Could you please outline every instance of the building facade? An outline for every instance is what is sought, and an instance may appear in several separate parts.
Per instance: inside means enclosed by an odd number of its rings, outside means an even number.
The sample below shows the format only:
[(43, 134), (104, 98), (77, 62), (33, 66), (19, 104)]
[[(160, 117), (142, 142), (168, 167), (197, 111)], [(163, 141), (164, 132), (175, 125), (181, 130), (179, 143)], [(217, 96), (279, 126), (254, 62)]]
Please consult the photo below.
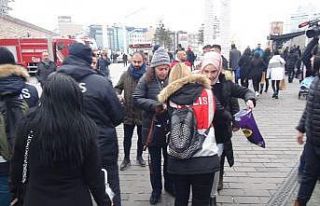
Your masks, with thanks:
[(42, 38), (57, 36), (58, 34), (30, 23), (7, 15), (3, 15), (1, 16), (0, 17), (0, 38), (21, 38), (25, 37)]

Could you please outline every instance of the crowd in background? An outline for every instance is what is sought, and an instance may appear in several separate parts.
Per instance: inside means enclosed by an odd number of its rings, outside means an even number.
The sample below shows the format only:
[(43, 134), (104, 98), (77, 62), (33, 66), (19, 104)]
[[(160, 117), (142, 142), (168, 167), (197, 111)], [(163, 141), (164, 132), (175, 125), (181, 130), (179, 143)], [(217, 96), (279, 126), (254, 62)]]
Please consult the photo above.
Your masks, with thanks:
[[(154, 47), (152, 58), (148, 58), (143, 52), (136, 52), (131, 55), (122, 54), (123, 63), (126, 69), (115, 86), (111, 83), (109, 66), (117, 58), (112, 53), (112, 60), (106, 51), (95, 53), (88, 47), (80, 43), (75, 43), (69, 47), (69, 55), (58, 70), (50, 59), (47, 52), (43, 52), (36, 76), (44, 90), (41, 97), (26, 85), (29, 76), (21, 66), (17, 65), (11, 52), (5, 48), (0, 48), (0, 70), (1, 130), (0, 179), (4, 189), (0, 196), (1, 206), (16, 205), (34, 206), (41, 205), (92, 205), (91, 194), (98, 205), (121, 205), (121, 193), (119, 181), (118, 150), (118, 139), (115, 127), (123, 122), (124, 138), (124, 158), (120, 166), (120, 172), (129, 169), (131, 164), (130, 150), (135, 127), (138, 135), (136, 161), (142, 168), (147, 165), (142, 155), (147, 148), (149, 155), (148, 161), (151, 187), (150, 204), (157, 204), (161, 199), (162, 189), (174, 196), (176, 206), (185, 206), (189, 203), (190, 190), (192, 190), (192, 205), (197, 206), (217, 205), (217, 191), (223, 189), (223, 180), (225, 159), (231, 168), (234, 164), (232, 133), (240, 129), (234, 124), (234, 114), (240, 110), (238, 100), (242, 98), (249, 110), (254, 109), (258, 96), (268, 92), (270, 82), (273, 90), (272, 98), (278, 99), (280, 90), (284, 85), (286, 74), (290, 83), (297, 77), (301, 82), (305, 76), (316, 76), (310, 88), (310, 92), (306, 109), (297, 128), (299, 144), (303, 142), (303, 133), (307, 134), (308, 138), (301, 160), (301, 187), (295, 205), (305, 205), (310, 198), (319, 172), (319, 158), (319, 129), (314, 123), (320, 121), (319, 106), (320, 93), (318, 72), (320, 63), (317, 45), (318, 39), (314, 38), (302, 54), (299, 47), (288, 48), (281, 52), (267, 48), (264, 51), (259, 43), (255, 49), (247, 48), (242, 54), (232, 43), (228, 61), (222, 54), (220, 45), (207, 45), (203, 47), (203, 53), (200, 63), (196, 65), (197, 56), (190, 47), (186, 50), (179, 45), (174, 55), (158, 45)], [(102, 169), (106, 169), (108, 182), (115, 196), (107, 194)], [(253, 86), (253, 92), (249, 88), (249, 81)], [(160, 166), (163, 158), (165, 166)]]

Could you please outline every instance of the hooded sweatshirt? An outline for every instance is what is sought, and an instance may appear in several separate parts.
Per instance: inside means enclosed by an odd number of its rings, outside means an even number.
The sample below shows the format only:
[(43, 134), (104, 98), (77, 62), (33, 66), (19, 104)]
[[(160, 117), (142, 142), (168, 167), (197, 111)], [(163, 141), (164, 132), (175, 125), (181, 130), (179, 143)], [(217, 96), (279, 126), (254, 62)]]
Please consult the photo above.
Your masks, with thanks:
[(196, 152), (190, 159), (180, 160), (174, 158), (168, 155), (168, 172), (175, 174), (202, 174), (213, 173), (219, 169), (219, 159), (217, 153), (218, 149), (215, 141), (214, 130), (212, 123), (216, 106), (215, 103), (215, 99), (210, 88), (210, 81), (205, 76), (194, 74), (177, 80), (171, 83), (161, 91), (158, 97), (160, 102), (164, 103), (166, 101), (169, 106), (169, 114), (171, 109), (184, 105), (192, 105), (196, 120), (198, 132), (203, 135), (209, 128), (208, 134), (202, 146), (202, 149)]

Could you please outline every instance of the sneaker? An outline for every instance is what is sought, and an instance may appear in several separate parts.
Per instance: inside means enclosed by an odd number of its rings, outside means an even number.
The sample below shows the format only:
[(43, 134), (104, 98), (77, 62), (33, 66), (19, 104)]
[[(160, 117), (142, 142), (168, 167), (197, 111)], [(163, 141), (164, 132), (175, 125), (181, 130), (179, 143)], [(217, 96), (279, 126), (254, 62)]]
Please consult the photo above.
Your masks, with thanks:
[(124, 159), (121, 164), (120, 167), (120, 171), (124, 171), (124, 170), (128, 169), (129, 166), (131, 166), (131, 164), (130, 160), (126, 159)]
[(255, 93), (257, 98), (260, 94), (260, 93), (256, 91)]
[(138, 157), (137, 158), (137, 162), (141, 167), (145, 167), (146, 166), (146, 162), (143, 158), (142, 156)]

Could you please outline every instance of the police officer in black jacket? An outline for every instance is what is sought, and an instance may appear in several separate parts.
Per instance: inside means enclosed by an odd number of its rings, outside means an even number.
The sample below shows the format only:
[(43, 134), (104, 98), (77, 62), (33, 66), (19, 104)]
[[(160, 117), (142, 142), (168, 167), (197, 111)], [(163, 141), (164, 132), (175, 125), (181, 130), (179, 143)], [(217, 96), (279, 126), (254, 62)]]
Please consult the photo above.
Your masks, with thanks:
[(79, 84), (79, 86), (83, 93), (84, 103), (84, 108), (89, 116), (93, 119), (97, 126), (99, 132), (97, 141), (100, 151), (100, 156), (102, 167), (107, 169), (108, 175), (108, 180), (112, 190), (115, 192), (115, 196), (113, 200), (115, 206), (120, 206), (121, 204), (119, 180), (119, 170), (117, 162), (118, 158), (118, 141), (115, 127), (119, 125), (123, 121), (124, 113), (123, 108), (112, 86), (111, 81), (98, 74), (90, 67), (92, 60), (92, 49), (80, 43), (75, 43), (69, 47), (69, 52), (70, 56), (66, 58), (58, 72), (69, 75), (75, 79)]

